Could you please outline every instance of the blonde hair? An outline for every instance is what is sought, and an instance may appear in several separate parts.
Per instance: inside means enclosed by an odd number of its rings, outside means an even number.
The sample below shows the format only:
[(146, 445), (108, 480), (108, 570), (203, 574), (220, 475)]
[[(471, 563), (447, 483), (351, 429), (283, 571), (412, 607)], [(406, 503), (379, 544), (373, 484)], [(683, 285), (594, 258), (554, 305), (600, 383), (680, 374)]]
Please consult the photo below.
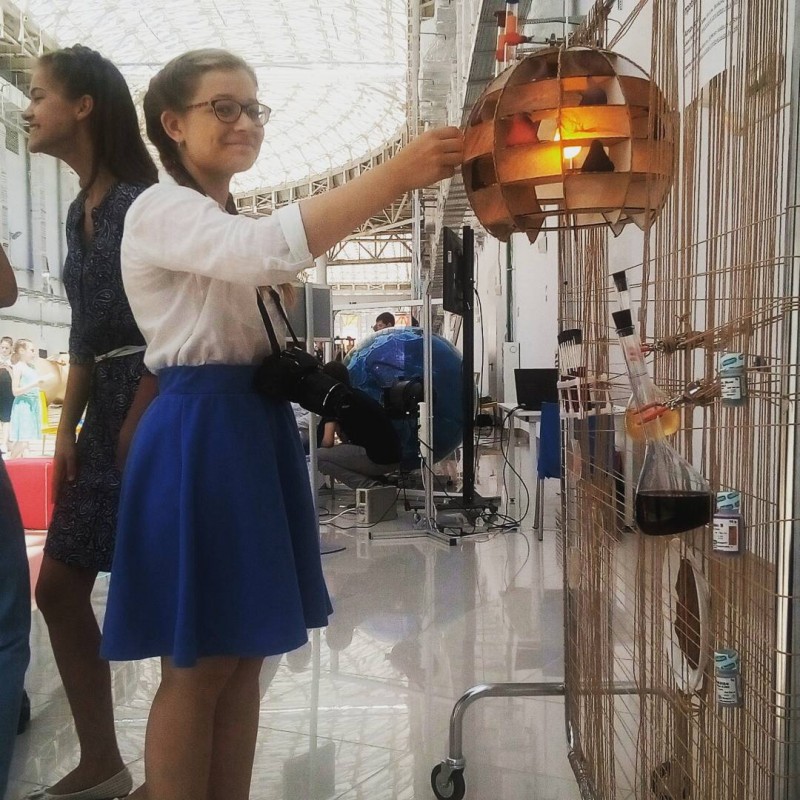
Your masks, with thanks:
[(21, 338), (14, 342), (13, 351), (17, 356), (25, 349), (30, 345), (31, 347), (33, 344), (32, 340)]

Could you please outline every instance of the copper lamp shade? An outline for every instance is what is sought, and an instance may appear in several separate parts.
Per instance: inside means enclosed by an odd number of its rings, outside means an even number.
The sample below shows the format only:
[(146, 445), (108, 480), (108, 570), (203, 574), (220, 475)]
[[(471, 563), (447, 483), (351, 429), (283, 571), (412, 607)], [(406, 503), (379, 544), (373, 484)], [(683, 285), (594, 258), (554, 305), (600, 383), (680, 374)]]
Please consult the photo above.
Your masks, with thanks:
[(582, 47), (544, 49), (514, 64), (491, 82), (473, 108), (465, 134), (465, 153), (462, 171), (469, 203), (483, 226), (498, 239), (506, 242), (513, 232), (524, 232), (534, 242), (548, 217), (553, 217), (545, 229), (608, 224), (616, 235), (630, 221), (642, 228), (661, 209), (670, 188), (674, 157), (674, 122), (661, 93), (643, 70), (626, 58), (608, 51)]

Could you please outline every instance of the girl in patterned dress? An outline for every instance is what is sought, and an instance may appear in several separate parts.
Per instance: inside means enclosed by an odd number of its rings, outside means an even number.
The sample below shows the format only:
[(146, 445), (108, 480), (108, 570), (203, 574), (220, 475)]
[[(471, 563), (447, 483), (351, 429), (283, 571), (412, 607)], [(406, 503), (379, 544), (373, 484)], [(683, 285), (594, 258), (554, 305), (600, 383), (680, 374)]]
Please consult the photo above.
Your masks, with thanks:
[(12, 392), (14, 399), (11, 410), (9, 439), (11, 443), (10, 458), (21, 458), (26, 454), (30, 441), (41, 438), (41, 418), (39, 394), (43, 380), (38, 374), (33, 364), (37, 356), (37, 350), (29, 339), (18, 339), (14, 346), (14, 352), (18, 360), (12, 370)]
[(307, 642), (307, 629), (326, 625), (330, 606), (322, 573), (317, 524), (301, 443), (289, 403), (266, 398), (253, 388), (256, 366), (271, 351), (256, 303), (258, 287), (282, 285), (403, 193), (452, 175), (461, 158), (462, 137), (455, 127), (426, 132), (389, 161), (335, 189), (279, 209), (267, 219), (236, 216), (229, 189), (232, 177), (255, 164), (270, 111), (258, 100), (256, 74), (243, 60), (224, 51), (202, 49), (175, 58), (152, 79), (144, 101), (146, 128), (169, 176), (136, 199), (126, 220), (122, 249), (123, 277), (133, 311), (147, 342), (145, 365), (158, 375), (159, 393), (139, 423), (125, 468), (114, 562), (103, 632), (102, 654), (113, 660), (161, 657), (162, 679), (150, 713), (145, 748), (146, 791), (131, 796), (151, 800), (248, 800), (259, 717), (259, 674), (263, 658), (291, 651)]
[[(142, 141), (135, 108), (123, 76), (111, 62), (86, 47), (78, 45), (40, 57), (32, 76), (29, 105), (22, 115), (29, 131), (29, 150), (60, 158), (78, 174), (81, 191), (69, 209), (66, 228), (68, 250), (62, 276), (73, 314), (69, 345), (70, 369), (55, 448), (54, 473), (56, 503), (45, 547), (45, 554), (36, 590), (37, 603), (47, 623), (54, 654), (71, 709), (80, 746), (80, 761), (74, 770), (37, 796), (42, 797), (80, 796), (81, 800), (104, 800), (128, 795), (133, 782), (121, 759), (115, 735), (109, 664), (99, 657), (100, 632), (90, 600), (97, 574), (111, 569), (121, 475), (115, 465), (117, 443), (127, 415), (132, 424), (156, 386), (152, 377), (143, 379), (143, 341), (125, 296), (120, 269), (120, 246), (125, 215), (133, 200), (157, 180), (157, 171)], [(76, 437), (76, 426), (86, 410), (80, 435)]]

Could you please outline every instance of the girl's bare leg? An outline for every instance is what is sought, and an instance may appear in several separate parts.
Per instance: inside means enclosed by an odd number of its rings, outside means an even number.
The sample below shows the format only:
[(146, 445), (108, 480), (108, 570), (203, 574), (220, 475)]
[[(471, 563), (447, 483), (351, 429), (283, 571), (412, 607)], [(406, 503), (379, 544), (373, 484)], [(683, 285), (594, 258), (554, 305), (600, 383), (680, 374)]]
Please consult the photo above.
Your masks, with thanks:
[(36, 589), (37, 603), (46, 621), (55, 658), (73, 716), (80, 747), (80, 761), (77, 768), (51, 787), (52, 793), (65, 794), (86, 789), (103, 782), (121, 771), (124, 766), (118, 747), (115, 732), (110, 670), (108, 662), (100, 658), (100, 631), (91, 603), (91, 594), (97, 575), (97, 571), (70, 566), (45, 555)]
[[(155, 800), (192, 800), (206, 797), (210, 779), (215, 733), (216, 714), (220, 699), (243, 660), (235, 657), (212, 657), (199, 659), (194, 667), (186, 668), (175, 667), (171, 659), (162, 658), (162, 681), (154, 699), (149, 718), (145, 748), (146, 796)], [(249, 729), (252, 725), (252, 721), (243, 719), (239, 723)], [(229, 800), (234, 800), (235, 795), (227, 794)]]
[[(259, 678), (263, 659), (242, 659), (237, 670), (231, 678), (220, 697), (214, 724), (213, 754), (209, 779), (207, 800), (245, 800), (249, 798), (258, 725), (260, 698)], [(261, 678), (271, 680), (280, 662), (280, 657), (270, 658), (265, 666), (265, 674)]]

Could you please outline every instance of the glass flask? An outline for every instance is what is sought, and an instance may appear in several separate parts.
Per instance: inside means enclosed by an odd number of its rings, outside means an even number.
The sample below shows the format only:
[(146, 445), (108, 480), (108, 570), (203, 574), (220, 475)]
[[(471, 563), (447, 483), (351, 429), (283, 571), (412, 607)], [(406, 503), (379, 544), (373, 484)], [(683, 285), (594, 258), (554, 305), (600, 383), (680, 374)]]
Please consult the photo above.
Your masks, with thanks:
[(613, 279), (617, 293), (619, 308), (621, 310), (630, 310), (631, 306), (630, 301), (630, 296), (627, 281), (626, 270), (622, 270), (612, 274)]
[[(652, 424), (656, 419), (660, 419), (661, 431), (668, 436), (673, 434), (681, 427), (681, 415), (678, 409), (670, 405), (668, 395), (653, 383), (652, 390), (652, 402), (641, 408), (632, 394), (626, 408), (625, 421), (626, 431), (633, 441), (642, 442), (647, 438), (647, 427), (652, 428), (651, 433), (653, 437), (658, 437), (659, 431)], [(625, 269), (612, 274), (612, 278), (617, 291), (618, 303), (621, 311), (630, 311), (630, 297)]]
[(505, 18), (506, 14), (505, 10), (501, 10), (494, 13), (497, 23), (497, 32), (495, 62), (495, 77), (500, 74), (505, 65)]
[[(641, 426), (646, 440), (644, 461), (636, 489), (635, 516), (637, 525), (643, 533), (656, 536), (671, 535), (691, 530), (706, 524), (712, 519), (714, 496), (704, 478), (668, 444), (661, 420), (664, 415), (658, 415)], [(646, 368), (639, 339), (635, 332), (630, 311), (624, 310), (612, 314), (623, 351), (630, 379), (635, 407), (640, 414), (657, 405), (656, 388)]]
[(506, 65), (513, 64), (516, 58), (518, 27), (519, 0), (507, 0), (506, 4), (505, 25), (505, 49), (504, 60)]
[[(681, 414), (680, 410), (669, 405), (669, 398), (659, 387), (654, 385), (654, 402), (650, 407), (639, 408), (632, 394), (627, 405), (625, 415), (625, 423), (626, 431), (633, 441), (642, 442), (646, 440), (648, 427), (653, 438), (662, 433), (666, 436), (674, 434), (681, 426)], [(657, 419), (660, 426), (660, 431), (654, 423)]]

